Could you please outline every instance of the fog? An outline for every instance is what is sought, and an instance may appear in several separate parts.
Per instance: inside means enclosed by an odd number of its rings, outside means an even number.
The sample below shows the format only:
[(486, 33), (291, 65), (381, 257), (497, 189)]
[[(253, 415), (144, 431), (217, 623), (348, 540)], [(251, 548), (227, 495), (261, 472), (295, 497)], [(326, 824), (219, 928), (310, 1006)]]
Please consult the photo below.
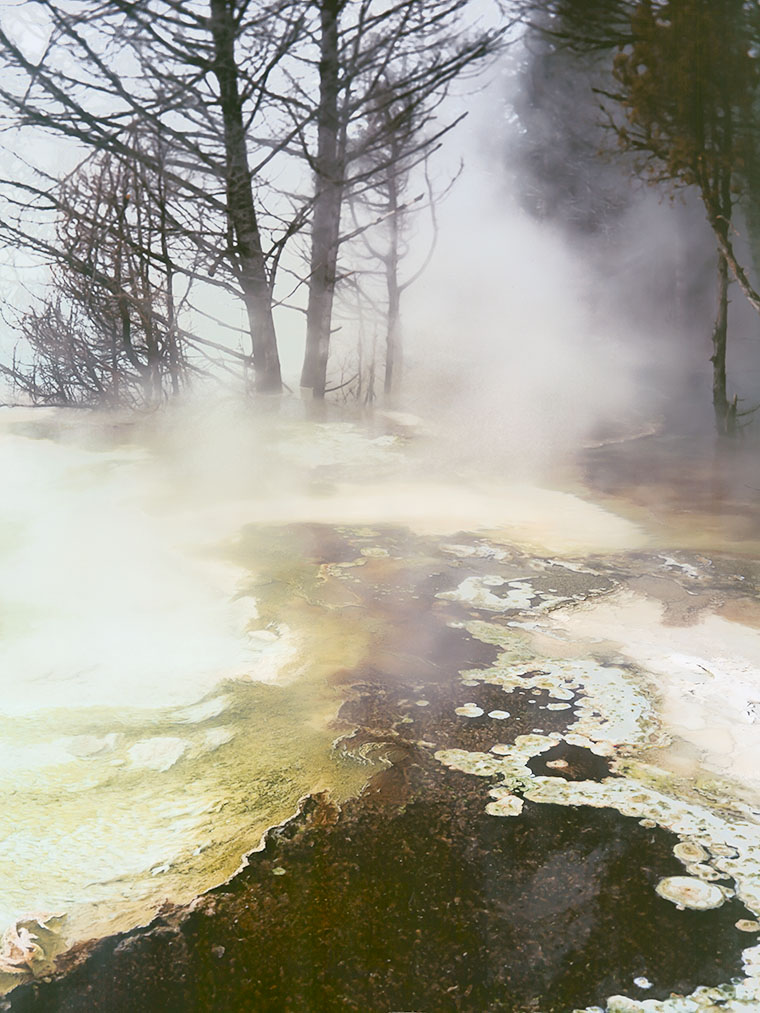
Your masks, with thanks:
[[(614, 186), (623, 206), (606, 229), (583, 230), (560, 213), (546, 219), (528, 213), (520, 197), (534, 185), (519, 160), (524, 140), (512, 111), (515, 95), (514, 66), (520, 59), (514, 52), (483, 88), (460, 98), (470, 109), (452, 147), (464, 156), (464, 174), (439, 211), (440, 236), (431, 266), (409, 293), (404, 314), (409, 373), (403, 395), (423, 416), (443, 419), (453, 439), (473, 454), (499, 458), (516, 469), (551, 467), (585, 445), (655, 429), (675, 436), (700, 435), (710, 443), (713, 424), (710, 388), (711, 332), (717, 294), (712, 237), (701, 206), (687, 190), (669, 193), (632, 178), (630, 166), (600, 129), (596, 141), (603, 147), (589, 156), (598, 179), (588, 176), (588, 165), (577, 165), (578, 187), (598, 188), (601, 201)], [(745, 408), (755, 405), (760, 365), (757, 317), (737, 289), (731, 298), (730, 378)], [(561, 151), (569, 142), (555, 123), (541, 143)], [(544, 184), (548, 204), (560, 202), (566, 180)]]
[[(269, 828), (290, 819), (305, 796), (327, 789), (337, 804), (358, 796), (400, 741), (406, 763), (427, 748), (426, 770), (503, 778), (508, 803), (488, 816), (520, 816), (512, 791), (539, 805), (610, 808), (693, 842), (710, 831), (724, 848), (751, 841), (757, 809), (758, 609), (753, 590), (760, 537), (755, 425), (734, 442), (715, 436), (709, 359), (715, 302), (715, 244), (696, 198), (643, 185), (600, 135), (572, 139), (540, 104), (530, 116), (520, 106), (528, 52), (516, 44), (484, 74), (452, 87), (440, 117), (469, 113), (425, 166), (439, 192), (463, 169), (434, 212), (410, 216), (402, 281), (432, 258), (401, 300), (401, 381), (388, 397), (381, 394), (386, 318), (380, 281), (374, 304), (355, 315), (350, 270), (338, 285), (327, 400), (298, 388), (304, 348), (304, 288), (276, 312), (286, 391), (281, 395), (254, 394), (242, 336), (203, 316), (207, 310), (234, 328), (242, 318), (241, 305), (206, 288), (184, 321), (238, 358), (188, 356), (197, 374), (186, 389), (156, 405), (89, 408), (33, 405), (9, 385), (0, 414), (0, 605), (0, 794), (6, 850), (0, 858), (0, 991), (50, 971), (18, 927), (30, 917), (40, 933), (60, 917), (59, 947), (149, 923), (164, 902), (183, 904), (234, 876)], [(472, 698), (441, 702), (441, 728), (454, 718), (505, 722), (511, 711), (472, 703), (477, 691), (531, 694), (537, 717), (482, 741), (430, 726), (422, 733), (405, 711), (351, 743), (357, 724), (344, 709), (370, 687), (388, 708), (425, 709), (450, 674), (436, 651), (455, 637), (495, 650), (493, 666), (452, 672)], [(760, 348), (756, 318), (733, 287), (729, 352), (730, 387), (745, 408), (760, 396)], [(615, 779), (535, 775), (528, 761), (561, 743), (610, 759)], [(2, 269), (13, 311), (44, 292), (51, 273), (36, 259)], [(756, 906), (760, 851), (748, 844), (733, 872), (741, 902)], [(561, 180), (528, 169), (533, 142), (567, 168)], [(361, 372), (374, 341), (374, 398)], [(304, 270), (294, 246), (283, 257), (286, 270)], [(550, 719), (565, 708), (569, 724), (550, 734)], [(723, 778), (712, 796), (699, 794), (708, 778)], [(10, 321), (2, 337), (7, 349), (17, 340)], [(729, 819), (721, 792), (737, 802)]]

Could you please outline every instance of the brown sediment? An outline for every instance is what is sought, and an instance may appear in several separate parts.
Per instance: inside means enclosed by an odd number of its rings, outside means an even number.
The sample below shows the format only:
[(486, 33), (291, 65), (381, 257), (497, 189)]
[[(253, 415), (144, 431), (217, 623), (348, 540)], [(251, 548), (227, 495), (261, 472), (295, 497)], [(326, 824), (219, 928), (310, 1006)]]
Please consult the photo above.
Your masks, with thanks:
[[(149, 926), (82, 947), (63, 958), (53, 980), (20, 986), (0, 1006), (14, 1013), (265, 1011), (284, 1013), (423, 1011), (430, 1013), (567, 1012), (621, 993), (651, 1000), (739, 977), (747, 937), (735, 925), (752, 914), (735, 898), (710, 911), (681, 910), (655, 892), (662, 878), (683, 874), (683, 864), (673, 855), (676, 835), (610, 809), (526, 802), (519, 815), (490, 815), (489, 791), (505, 791), (499, 773), (478, 777), (445, 766), (434, 757), (439, 749), (483, 752), (533, 733), (559, 738), (575, 721), (576, 698), (564, 710), (549, 710), (549, 691), (518, 685), (510, 690), (460, 674), (494, 665), (499, 649), (470, 635), (463, 625), (473, 613), (467, 603), (437, 598), (472, 573), (500, 573), (513, 579), (515, 560), (449, 559), (434, 542), (397, 529), (366, 532), (331, 530), (324, 541), (315, 525), (300, 534), (309, 561), (332, 568), (317, 578), (304, 569), (302, 591), (314, 608), (334, 608), (336, 583), (352, 592), (351, 622), (367, 623), (373, 630), (372, 649), (361, 663), (333, 676), (349, 693), (335, 728), (344, 730), (336, 755), (384, 759), (388, 767), (373, 777), (360, 795), (338, 807), (324, 794), (306, 798), (296, 818), (268, 833), (265, 843), (233, 879), (183, 908), (168, 908)], [(579, 781), (603, 780), (612, 775), (607, 759), (583, 747), (559, 740), (528, 762), (532, 774)], [(598, 578), (570, 575), (567, 587), (599, 588)], [(388, 556), (361, 555), (379, 543)], [(644, 992), (635, 983), (637, 978), (652, 984)]]
[(760, 602), (755, 598), (748, 597), (724, 603), (716, 610), (723, 618), (755, 628), (760, 628)]
[(635, 592), (660, 602), (663, 607), (663, 625), (687, 626), (696, 624), (704, 612), (715, 610), (723, 604), (723, 600), (719, 593), (702, 593), (687, 590), (675, 579), (665, 577), (643, 576), (633, 578), (625, 583)]
[(682, 867), (672, 854), (674, 835), (644, 827), (614, 811), (527, 804), (519, 817), (502, 819), (483, 813), (485, 789), (480, 780), (442, 769), (422, 752), (412, 750), (340, 811), (324, 797), (307, 799), (297, 820), (269, 835), (266, 846), (235, 879), (182, 911), (168, 912), (147, 928), (96, 943), (85, 962), (51, 983), (22, 987), (6, 999), (5, 1010), (110, 1013), (133, 1011), (361, 1011), (509, 1011), (539, 1009), (560, 1013), (633, 988), (633, 979), (642, 975), (652, 982), (647, 998), (687, 992), (697, 983), (716, 983), (739, 971), (743, 937), (734, 924), (748, 913), (736, 900), (710, 912), (681, 911), (654, 892), (663, 875), (677, 875)]
[(750, 443), (728, 446), (725, 441), (708, 439), (661, 438), (593, 448), (584, 451), (579, 460), (582, 495), (592, 491), (594, 500), (635, 521), (644, 523), (668, 543), (710, 550), (734, 551), (738, 554), (757, 553), (760, 548), (760, 522), (755, 485), (751, 480), (756, 464), (757, 448)]

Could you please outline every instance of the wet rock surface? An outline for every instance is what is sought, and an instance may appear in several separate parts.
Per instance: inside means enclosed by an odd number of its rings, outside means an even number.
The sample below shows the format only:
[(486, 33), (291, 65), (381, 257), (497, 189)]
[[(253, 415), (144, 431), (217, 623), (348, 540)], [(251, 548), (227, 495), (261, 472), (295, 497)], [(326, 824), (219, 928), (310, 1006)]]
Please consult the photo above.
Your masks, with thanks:
[(695, 982), (719, 982), (728, 970), (737, 973), (742, 942), (733, 925), (745, 910), (736, 900), (713, 912), (680, 911), (654, 892), (658, 877), (681, 868), (673, 858), (671, 834), (643, 828), (614, 812), (528, 804), (518, 819), (499, 819), (483, 814), (483, 787), (464, 775), (441, 773), (412, 754), (381, 775), (362, 797), (339, 812), (323, 799), (312, 799), (288, 830), (271, 835), (267, 847), (231, 885), (206, 895), (191, 913), (167, 915), (148, 929), (97, 944), (87, 961), (64, 979), (12, 992), (7, 1010), (272, 1010), (568, 1010), (628, 989), (638, 975), (654, 983), (646, 997), (689, 991)]
[[(29, 1011), (319, 1011), (538, 1011), (560, 1013), (591, 1005), (604, 1006), (613, 994), (658, 1000), (741, 977), (747, 934), (735, 926), (754, 917), (726, 884), (724, 901), (711, 910), (690, 910), (657, 893), (658, 884), (685, 871), (675, 853), (679, 837), (649, 820), (636, 819), (611, 807), (524, 801), (526, 785), (597, 784), (621, 780), (613, 757), (571, 738), (584, 693), (535, 685), (537, 671), (526, 662), (511, 685), (500, 677), (478, 678), (500, 662), (500, 646), (473, 634), (472, 624), (486, 620), (508, 633), (515, 618), (606, 593), (652, 570), (653, 559), (597, 560), (586, 572), (531, 558), (462, 533), (442, 543), (398, 529), (323, 529), (311, 527), (245, 534), (252, 554), (263, 539), (273, 552), (295, 534), (306, 558), (296, 592), (317, 607), (350, 611), (350, 621), (371, 624), (376, 631), (372, 650), (362, 664), (331, 676), (348, 694), (336, 724), (336, 752), (348, 762), (382, 759), (387, 768), (372, 777), (361, 795), (338, 807), (322, 794), (305, 799), (296, 818), (273, 830), (235, 878), (184, 908), (168, 907), (149, 927), (80, 947), (61, 958), (55, 977), (16, 988), (0, 1006), (18, 1013)], [(495, 762), (521, 743), (534, 743), (523, 767), (499, 767)], [(476, 776), (440, 759), (457, 754), (483, 758)], [(289, 593), (273, 567), (269, 600), (281, 608)]]

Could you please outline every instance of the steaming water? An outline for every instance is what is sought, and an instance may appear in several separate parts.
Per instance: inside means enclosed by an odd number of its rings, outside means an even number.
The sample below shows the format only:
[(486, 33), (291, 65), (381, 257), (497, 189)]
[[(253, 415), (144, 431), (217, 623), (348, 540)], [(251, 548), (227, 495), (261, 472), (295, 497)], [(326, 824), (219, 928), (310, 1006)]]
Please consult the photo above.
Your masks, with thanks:
[[(150, 439), (112, 423), (82, 423), (74, 416), (13, 411), (0, 417), (0, 469), (5, 483), (0, 508), (0, 813), (0, 927), (31, 915), (65, 914), (66, 942), (146, 922), (164, 900), (182, 902), (231, 875), (265, 828), (288, 817), (306, 792), (328, 787), (338, 800), (360, 789), (369, 768), (333, 754), (334, 718), (342, 699), (329, 676), (359, 663), (371, 635), (341, 599), (332, 610), (312, 607), (309, 588), (321, 561), (318, 545), (306, 560), (301, 543), (267, 543), (263, 525), (407, 525), (425, 534), (487, 529), (493, 538), (566, 560), (704, 540), (699, 522), (676, 537), (672, 519), (643, 526), (640, 508), (622, 490), (603, 487), (618, 513), (564, 491), (469, 474), (466, 481), (409, 453), (403, 438), (371, 435), (349, 424), (308, 425), (205, 413), (160, 423)], [(682, 635), (663, 629), (662, 613), (616, 599), (557, 619), (553, 630), (586, 643), (612, 637), (635, 663), (668, 679), (674, 669), (666, 660), (696, 647), (692, 628)], [(733, 701), (743, 738), (710, 745), (712, 697), (705, 690), (678, 734), (699, 732), (706, 765), (723, 772), (737, 752), (748, 762), (760, 727), (740, 718), (743, 700)], [(713, 666), (726, 654), (738, 653), (753, 693), (760, 666), (758, 632), (717, 618), (701, 635), (700, 650)], [(665, 704), (679, 721), (679, 696), (694, 673), (687, 665), (666, 683)]]
[[(310, 636), (311, 668), (294, 676), (302, 651), (296, 633), (281, 622), (276, 629), (260, 629), (255, 598), (236, 590), (247, 570), (207, 547), (208, 507), (194, 529), (187, 496), (175, 496), (150, 453), (133, 445), (87, 450), (81, 427), (65, 416), (28, 425), (18, 413), (4, 416), (0, 452), (4, 485), (0, 514), (0, 800), (0, 926), (25, 916), (65, 912), (68, 941), (144, 921), (164, 899), (185, 900), (230, 875), (266, 827), (285, 819), (306, 792), (329, 786), (339, 798), (358, 789), (367, 771), (331, 760), (330, 745), (336, 733), (327, 727), (339, 704), (333, 691), (318, 681), (320, 644), (333, 636), (328, 624)], [(343, 633), (344, 660), (350, 663), (356, 649)]]

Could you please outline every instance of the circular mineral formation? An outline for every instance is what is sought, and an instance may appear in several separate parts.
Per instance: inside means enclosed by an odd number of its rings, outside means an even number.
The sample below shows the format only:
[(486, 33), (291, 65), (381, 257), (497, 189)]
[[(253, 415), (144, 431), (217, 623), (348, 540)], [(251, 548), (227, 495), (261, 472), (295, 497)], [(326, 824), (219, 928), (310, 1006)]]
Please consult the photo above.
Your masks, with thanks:
[(687, 870), (690, 875), (705, 881), (712, 881), (729, 879), (730, 877), (723, 873), (706, 864), (701, 863), (687, 864)]
[(673, 852), (676, 858), (677, 858), (686, 865), (703, 862), (708, 858), (708, 854), (702, 846), (695, 842), (691, 841), (682, 841), (673, 848)]
[(487, 814), (495, 816), (517, 816), (522, 812), (524, 803), (522, 799), (514, 795), (507, 795), (496, 800), (488, 804), (485, 810)]
[(670, 901), (680, 908), (687, 908), (695, 910), (707, 910), (716, 908), (721, 906), (726, 898), (724, 894), (718, 887), (696, 878), (683, 876), (673, 876), (662, 879), (656, 886), (656, 891), (658, 895)]
[(732, 846), (718, 843), (710, 844), (710, 850), (713, 856), (720, 857), (736, 858), (739, 854), (738, 850)]
[(476, 704), (472, 702), (468, 702), (462, 706), (455, 708), (455, 712), (457, 715), (470, 718), (479, 717), (483, 715), (484, 711)]

